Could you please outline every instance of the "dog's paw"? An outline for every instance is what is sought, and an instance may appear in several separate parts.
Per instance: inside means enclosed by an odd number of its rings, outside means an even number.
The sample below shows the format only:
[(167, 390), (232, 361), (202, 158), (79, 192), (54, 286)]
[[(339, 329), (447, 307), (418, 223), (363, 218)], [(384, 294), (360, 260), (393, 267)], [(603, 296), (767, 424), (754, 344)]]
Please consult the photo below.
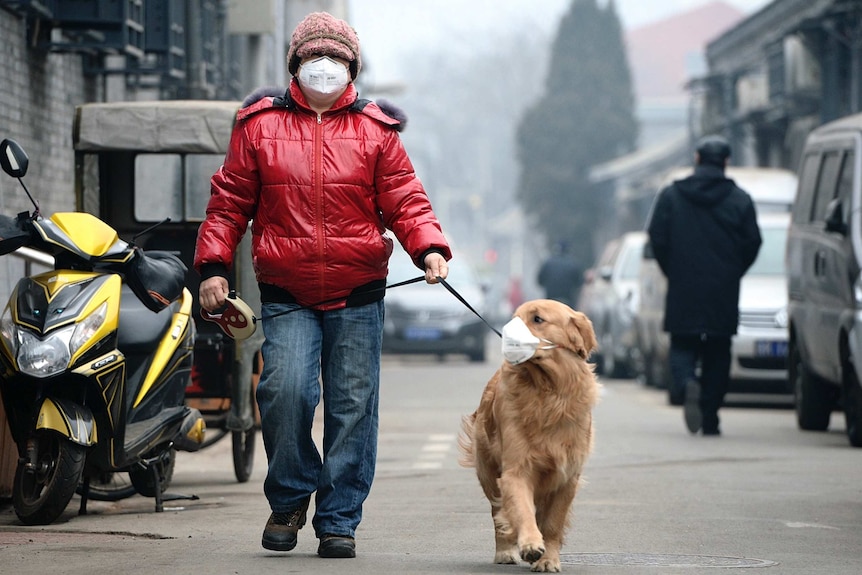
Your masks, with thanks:
[(559, 560), (552, 560), (548, 558), (542, 558), (532, 564), (531, 571), (536, 572), (557, 573), (561, 572), (561, 564)]
[(510, 549), (512, 550), (499, 551), (495, 553), (494, 562), (496, 564), (519, 564), (519, 558), (517, 554), (517, 549)]
[(545, 552), (544, 546), (540, 544), (525, 544), (520, 547), (520, 556), (523, 560), (532, 564), (539, 560)]

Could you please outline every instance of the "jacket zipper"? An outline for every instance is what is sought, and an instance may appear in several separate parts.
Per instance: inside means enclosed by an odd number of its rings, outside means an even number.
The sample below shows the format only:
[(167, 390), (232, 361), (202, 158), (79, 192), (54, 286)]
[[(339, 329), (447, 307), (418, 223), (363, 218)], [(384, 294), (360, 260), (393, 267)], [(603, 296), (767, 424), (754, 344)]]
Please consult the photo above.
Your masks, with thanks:
[(322, 116), (318, 112), (317, 117), (317, 124), (315, 128), (315, 135), (313, 148), (314, 152), (314, 188), (316, 205), (315, 216), (316, 222), (319, 269), (319, 284), (322, 294), (324, 289), (325, 264), (324, 259), (325, 253), (324, 238), (323, 193), (322, 152)]

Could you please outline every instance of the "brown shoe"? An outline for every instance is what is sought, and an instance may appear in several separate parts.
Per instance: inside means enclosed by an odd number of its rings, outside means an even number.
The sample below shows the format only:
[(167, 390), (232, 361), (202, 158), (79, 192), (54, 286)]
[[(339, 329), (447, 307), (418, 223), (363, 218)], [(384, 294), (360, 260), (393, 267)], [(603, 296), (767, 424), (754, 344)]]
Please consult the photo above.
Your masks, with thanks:
[(298, 530), (302, 528), (306, 521), (306, 514), (308, 506), (307, 500), (301, 508), (287, 512), (273, 512), (270, 516), (265, 527), (262, 538), (262, 546), (266, 549), (276, 551), (290, 551), (296, 546)]

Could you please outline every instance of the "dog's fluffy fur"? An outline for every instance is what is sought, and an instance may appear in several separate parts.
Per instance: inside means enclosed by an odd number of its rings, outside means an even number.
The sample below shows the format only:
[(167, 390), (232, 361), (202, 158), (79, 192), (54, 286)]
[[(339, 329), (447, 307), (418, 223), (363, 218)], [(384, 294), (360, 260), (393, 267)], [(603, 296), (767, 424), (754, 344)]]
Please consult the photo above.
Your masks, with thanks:
[(559, 553), (583, 467), (593, 445), (592, 409), (598, 399), (600, 386), (587, 359), (597, 345), (592, 323), (585, 315), (564, 304), (550, 300), (531, 300), (518, 307), (513, 315), (521, 318), (533, 334), (556, 345), (554, 349), (540, 350), (528, 361), (514, 366), (506, 361), (486, 385), (477, 411), (463, 419), (459, 441), (462, 465), (475, 468), (481, 486), (490, 503), (496, 542), (495, 564), (516, 564), (519, 558), (532, 564), (532, 571), (559, 572), (561, 568)]

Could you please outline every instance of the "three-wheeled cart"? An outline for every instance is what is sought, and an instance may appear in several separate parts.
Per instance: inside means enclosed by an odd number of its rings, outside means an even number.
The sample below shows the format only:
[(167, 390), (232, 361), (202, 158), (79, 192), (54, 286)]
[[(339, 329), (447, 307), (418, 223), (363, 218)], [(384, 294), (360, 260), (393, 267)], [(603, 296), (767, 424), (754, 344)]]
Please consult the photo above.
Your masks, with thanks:
[[(77, 210), (94, 214), (114, 227), (122, 238), (143, 248), (174, 251), (188, 267), (186, 285), (196, 297), (200, 279), (192, 267), (196, 237), (210, 194), (210, 179), (224, 160), (239, 101), (172, 101), (93, 103), (77, 106), (74, 122), (75, 178)], [(259, 425), (254, 394), (262, 362), (260, 358), (261, 329), (247, 340), (236, 341), (224, 335), (216, 324), (201, 319), (199, 304), (195, 298), (195, 326), (194, 365), (186, 396), (187, 403), (203, 412), (207, 426), (205, 447), (230, 434), (235, 474), (240, 483), (248, 480), (252, 471), (255, 439)], [(251, 263), (248, 233), (237, 252), (229, 283), (252, 309), (260, 309), (259, 294)], [(114, 478), (105, 478), (101, 494), (98, 485), (90, 485), (93, 498), (114, 499), (132, 494)]]

